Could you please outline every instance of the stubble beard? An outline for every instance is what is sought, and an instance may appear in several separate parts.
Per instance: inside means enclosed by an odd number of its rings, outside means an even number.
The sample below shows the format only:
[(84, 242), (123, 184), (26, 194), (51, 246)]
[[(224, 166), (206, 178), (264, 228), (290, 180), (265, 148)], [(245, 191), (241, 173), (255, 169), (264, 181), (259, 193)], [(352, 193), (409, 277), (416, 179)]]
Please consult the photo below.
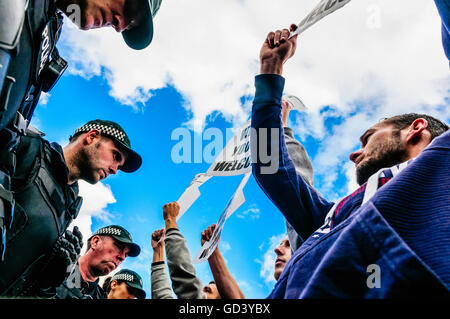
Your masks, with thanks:
[(81, 179), (91, 184), (96, 184), (99, 180), (95, 173), (96, 171), (95, 167), (96, 159), (98, 156), (98, 150), (99, 144), (96, 144), (89, 147), (83, 148), (77, 155), (75, 160), (78, 171), (78, 179)]
[(358, 184), (362, 185), (367, 182), (370, 176), (374, 174), (383, 168), (388, 168), (401, 163), (405, 161), (407, 157), (407, 151), (404, 145), (402, 145), (399, 137), (394, 135), (394, 136), (384, 143), (381, 143), (374, 148), (371, 155), (366, 159), (357, 167), (356, 172), (356, 176)]

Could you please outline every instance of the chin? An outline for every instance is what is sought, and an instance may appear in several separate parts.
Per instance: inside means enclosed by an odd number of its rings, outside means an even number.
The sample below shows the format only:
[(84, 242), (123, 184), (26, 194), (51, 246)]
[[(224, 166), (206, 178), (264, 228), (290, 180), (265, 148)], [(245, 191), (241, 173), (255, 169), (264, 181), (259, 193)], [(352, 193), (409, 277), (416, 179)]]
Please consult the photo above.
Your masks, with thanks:
[(93, 185), (97, 184), (100, 180), (100, 178), (94, 177), (90, 178), (83, 178), (83, 180), (92, 185)]
[(103, 269), (103, 276), (107, 275), (113, 271), (114, 271), (115, 268), (111, 269), (107, 266)]
[(102, 179), (100, 174), (95, 171), (94, 171), (90, 177), (89, 177), (87, 181), (91, 184), (93, 185), (97, 183)]
[(275, 270), (274, 275), (273, 275), (275, 280), (277, 281), (281, 275), (282, 271), (283, 270), (278, 271), (280, 270)]

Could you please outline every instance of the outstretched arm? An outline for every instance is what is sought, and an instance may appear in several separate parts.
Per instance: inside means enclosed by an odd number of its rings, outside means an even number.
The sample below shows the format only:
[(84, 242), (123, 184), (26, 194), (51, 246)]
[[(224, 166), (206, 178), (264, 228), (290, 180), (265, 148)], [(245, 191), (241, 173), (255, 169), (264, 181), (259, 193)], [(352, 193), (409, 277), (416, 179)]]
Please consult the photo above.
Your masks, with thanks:
[(164, 257), (164, 241), (165, 229), (157, 230), (152, 234), (151, 244), (153, 249), (153, 261), (151, 271), (151, 289), (152, 299), (174, 299), (168, 276), (165, 268)]
[(191, 257), (185, 239), (179, 230), (176, 221), (180, 207), (176, 201), (163, 206), (163, 216), (165, 221), (166, 229), (165, 245), (170, 277), (171, 277), (173, 290), (179, 299), (205, 299), (206, 295), (202, 291), (203, 286), (201, 282), (196, 276), (196, 272), (194, 267), (191, 262)]
[[(215, 283), (217, 287), (219, 293), (222, 299), (245, 299), (245, 297), (234, 278), (229, 271), (225, 263), (225, 261), (220, 252), (218, 246), (211, 255), (208, 260), (209, 265), (214, 278)], [(214, 223), (201, 233), (201, 243), (202, 245), (211, 238), (213, 233), (216, 226)]]
[[(295, 53), (297, 42), (297, 35), (289, 39), (289, 30), (285, 29), (269, 33), (260, 52), (261, 72), (255, 79), (256, 92), (252, 110), (252, 127), (257, 136), (252, 136), (252, 151), (253, 173), (256, 180), (265, 193), (279, 209), (298, 234), (304, 240), (323, 224), (326, 215), (333, 204), (324, 199), (297, 173), (296, 168), (288, 153), (281, 118), (281, 98), (284, 86), (284, 79), (281, 75), (284, 63)], [(292, 31), (294, 26), (290, 26)]]

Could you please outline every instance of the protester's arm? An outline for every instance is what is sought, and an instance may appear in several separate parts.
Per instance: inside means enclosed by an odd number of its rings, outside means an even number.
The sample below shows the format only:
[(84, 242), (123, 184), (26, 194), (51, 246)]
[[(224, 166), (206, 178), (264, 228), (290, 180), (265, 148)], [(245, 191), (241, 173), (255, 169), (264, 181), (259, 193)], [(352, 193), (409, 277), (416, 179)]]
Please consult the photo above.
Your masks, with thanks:
[[(254, 176), (261, 188), (280, 210), (303, 240), (310, 236), (316, 229), (323, 225), (325, 216), (333, 204), (324, 199), (310, 186), (304, 180), (297, 172), (294, 164), (289, 155), (286, 145), (281, 119), (281, 98), (284, 86), (284, 79), (281, 75), (285, 61), (295, 53), (297, 35), (286, 41), (289, 31), (285, 29), (283, 34), (279, 31), (269, 34), (260, 52), (261, 68), (261, 74), (255, 77), (256, 92), (252, 112), (252, 127), (257, 133), (256, 139), (252, 137), (252, 151), (256, 150), (256, 154), (252, 154)], [(271, 160), (267, 166), (260, 154), (271, 154)], [(267, 148), (265, 152), (259, 145), (265, 142), (262, 146)]]
[(313, 169), (311, 161), (303, 145), (299, 141), (295, 139), (293, 131), (291, 128), (289, 128), (287, 123), (291, 109), (290, 104), (283, 99), (282, 102), (282, 108), (281, 113), (282, 121), (284, 132), (284, 136), (287, 149), (289, 156), (292, 160), (296, 169), (298, 175), (299, 175), (311, 186), (313, 186)]
[(206, 295), (202, 291), (203, 286), (201, 282), (196, 276), (195, 269), (191, 262), (191, 257), (185, 239), (179, 230), (176, 221), (180, 208), (177, 202), (175, 202), (164, 205), (163, 212), (163, 216), (165, 221), (166, 229), (165, 245), (170, 277), (172, 281), (172, 286), (173, 290), (179, 299), (205, 299)]
[(164, 241), (165, 229), (157, 230), (152, 234), (151, 244), (153, 249), (153, 260), (151, 268), (151, 291), (152, 299), (174, 299), (170, 285), (169, 279), (165, 269), (164, 256)]
[(165, 269), (165, 262), (160, 262), (158, 263), (152, 263), (151, 272), (151, 291), (152, 299), (174, 299), (168, 276)]
[[(219, 293), (222, 299), (245, 299), (244, 295), (240, 289), (234, 278), (229, 271), (225, 263), (225, 261), (220, 252), (218, 246), (211, 255), (208, 260), (209, 265), (214, 278), (214, 281), (217, 287)], [(201, 245), (210, 240), (216, 226), (214, 223), (201, 233)]]
[(450, 60), (450, 3), (446, 0), (435, 0), (435, 3), (437, 7), (439, 13), (441, 17), (442, 23), (441, 31), (442, 35), (442, 39), (444, 51), (448, 59)]
[[(293, 130), (289, 128), (287, 123), (291, 109), (291, 105), (282, 98), (282, 106), (281, 117), (284, 130), (284, 135), (286, 146), (289, 156), (293, 162), (298, 175), (302, 177), (308, 185), (313, 186), (313, 169), (311, 161), (304, 147), (294, 136)], [(290, 246), (292, 253), (296, 251), (303, 241), (286, 219), (286, 230), (290, 244)]]

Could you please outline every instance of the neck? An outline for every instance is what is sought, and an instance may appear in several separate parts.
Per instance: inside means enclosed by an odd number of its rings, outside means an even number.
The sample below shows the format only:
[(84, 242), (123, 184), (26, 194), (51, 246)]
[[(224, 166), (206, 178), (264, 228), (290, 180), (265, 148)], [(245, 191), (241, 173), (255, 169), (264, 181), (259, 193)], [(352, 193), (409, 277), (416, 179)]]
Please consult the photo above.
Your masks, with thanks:
[(413, 146), (408, 149), (408, 157), (405, 161), (410, 160), (408, 159), (416, 158), (431, 142), (430, 140), (426, 140), (422, 139), (419, 141)]
[(95, 282), (98, 278), (98, 276), (94, 276), (90, 271), (89, 267), (88, 258), (87, 254), (86, 254), (82, 256), (78, 259), (78, 261), (80, 273), (84, 281), (89, 282)]
[(69, 171), (68, 182), (69, 186), (70, 185), (74, 183), (78, 180), (78, 167), (75, 162), (76, 155), (76, 150), (74, 145), (69, 144), (63, 148), (63, 155), (67, 166)]

